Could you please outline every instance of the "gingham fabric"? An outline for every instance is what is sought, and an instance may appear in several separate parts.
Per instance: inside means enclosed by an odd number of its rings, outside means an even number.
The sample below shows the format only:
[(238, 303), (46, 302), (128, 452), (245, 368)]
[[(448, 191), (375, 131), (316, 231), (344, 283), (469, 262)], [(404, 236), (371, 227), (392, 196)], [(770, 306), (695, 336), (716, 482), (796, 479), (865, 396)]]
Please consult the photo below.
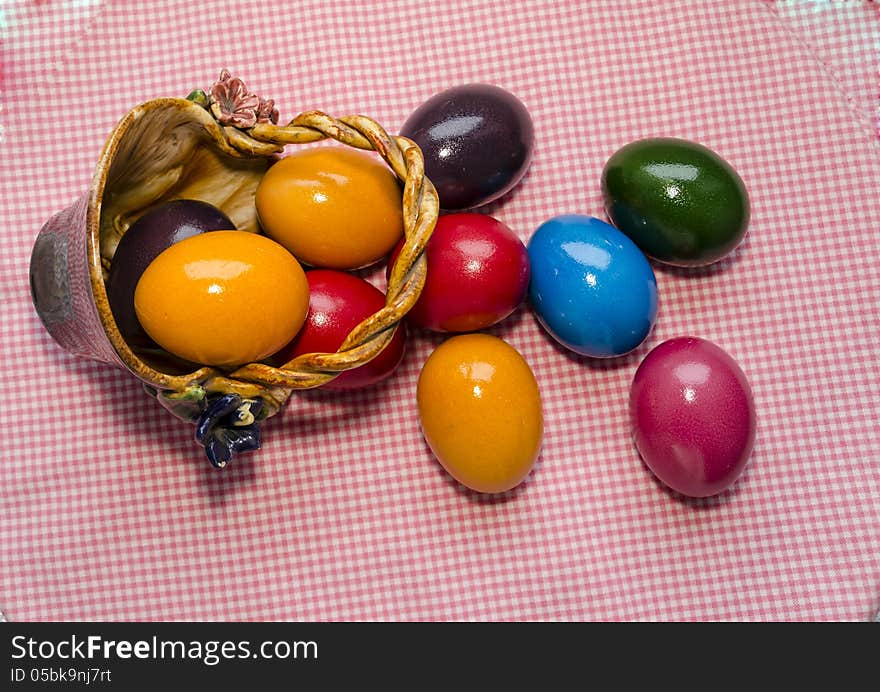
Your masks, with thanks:
[[(352, 9), (337, 2), (11, 2), (0, 5), (3, 54), (0, 232), (3, 428), (0, 474), (0, 606), (11, 620), (870, 620), (880, 604), (880, 438), (878, 434), (878, 305), (880, 301), (880, 153), (876, 131), (878, 11), (874, 3), (641, 2), (370, 2)], [(539, 380), (546, 422), (542, 455), (527, 483), (500, 497), (479, 496), (454, 483), (433, 459), (419, 431), (414, 389), (422, 363), (444, 337), (413, 332), (403, 366), (387, 384), (355, 393), (296, 392), (284, 412), (264, 424), (264, 449), (241, 456), (222, 473), (210, 468), (188, 425), (168, 415), (127, 372), (69, 355), (50, 339), (32, 309), (28, 286), (29, 251), (43, 222), (87, 190), (100, 149), (116, 121), (138, 102), (208, 86), (225, 66), (280, 106), (282, 120), (316, 107), (334, 115), (364, 113), (394, 132), (421, 101), (447, 87), (471, 81), (493, 82), (517, 94), (533, 115), (537, 134), (534, 162), (519, 188), (487, 209), (526, 240), (541, 222), (563, 212), (603, 216), (598, 178), (604, 162), (620, 145), (657, 134), (698, 140), (719, 152), (742, 174), (751, 194), (753, 216), (747, 241), (733, 256), (708, 270), (657, 269), (660, 318), (646, 343), (631, 356), (599, 363), (564, 352), (544, 334), (527, 305), (492, 331), (522, 352)], [(748, 470), (732, 491), (711, 500), (685, 500), (665, 490), (642, 465), (631, 441), (626, 402), (634, 371), (651, 346), (684, 333), (707, 337), (735, 356), (753, 385), (760, 427)]]

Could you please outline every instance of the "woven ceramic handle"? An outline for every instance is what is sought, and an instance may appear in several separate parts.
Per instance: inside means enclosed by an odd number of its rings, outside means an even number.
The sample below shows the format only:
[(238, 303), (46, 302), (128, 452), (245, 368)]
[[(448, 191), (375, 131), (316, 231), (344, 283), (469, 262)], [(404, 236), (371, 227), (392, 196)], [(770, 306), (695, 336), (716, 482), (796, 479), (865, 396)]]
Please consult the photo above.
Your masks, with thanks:
[(316, 387), (329, 381), (341, 372), (364, 364), (379, 354), (392, 338), (399, 322), (413, 306), (422, 291), (426, 274), (426, 264), (423, 251), (436, 223), (439, 212), (438, 195), (432, 183), (424, 176), (424, 162), (420, 148), (407, 138), (390, 136), (378, 123), (364, 116), (351, 116), (335, 119), (319, 111), (309, 111), (298, 116), (286, 126), (260, 122), (246, 133), (236, 129), (229, 143), (246, 152), (254, 151), (261, 144), (280, 145), (306, 143), (331, 138), (349, 146), (376, 151), (404, 183), (403, 197), (404, 245), (391, 270), (387, 290), (385, 307), (356, 326), (336, 353), (315, 353), (301, 355), (278, 368), (256, 363), (243, 366), (228, 375), (230, 379), (252, 382), (267, 386), (297, 389)]

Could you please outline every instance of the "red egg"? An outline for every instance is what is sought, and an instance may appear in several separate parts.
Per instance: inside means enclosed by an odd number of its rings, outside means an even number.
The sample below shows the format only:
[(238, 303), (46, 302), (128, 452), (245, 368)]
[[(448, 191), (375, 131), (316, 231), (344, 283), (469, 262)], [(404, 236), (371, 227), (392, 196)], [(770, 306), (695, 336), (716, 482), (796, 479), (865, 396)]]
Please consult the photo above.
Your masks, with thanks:
[[(310, 293), (308, 314), (305, 324), (295, 339), (272, 358), (273, 362), (281, 364), (305, 353), (332, 353), (337, 351), (354, 327), (385, 306), (385, 296), (381, 291), (367, 281), (351, 274), (335, 270), (313, 270), (306, 272)], [(381, 353), (370, 361), (356, 368), (346, 371), (320, 388), (326, 389), (345, 390), (361, 388), (380, 382), (390, 376), (400, 364), (404, 355), (406, 338), (405, 325), (400, 324), (394, 337)]]
[[(427, 275), (425, 286), (418, 300), (408, 314), (409, 321), (418, 326), (440, 332), (464, 332), (480, 330), (498, 323), (510, 315), (523, 301), (529, 284), (530, 268), (527, 251), (524, 244), (508, 226), (491, 216), (474, 213), (456, 213), (440, 216), (426, 247)], [(393, 265), (400, 248), (399, 243), (390, 259), (389, 268)]]
[(732, 487), (745, 469), (753, 447), (756, 433), (756, 415), (752, 393), (745, 375), (733, 358), (714, 343), (696, 337), (679, 337), (661, 343), (646, 356), (636, 372), (630, 391), (630, 413), (635, 444), (643, 460), (658, 479), (677, 492), (690, 497), (706, 497), (718, 494)]

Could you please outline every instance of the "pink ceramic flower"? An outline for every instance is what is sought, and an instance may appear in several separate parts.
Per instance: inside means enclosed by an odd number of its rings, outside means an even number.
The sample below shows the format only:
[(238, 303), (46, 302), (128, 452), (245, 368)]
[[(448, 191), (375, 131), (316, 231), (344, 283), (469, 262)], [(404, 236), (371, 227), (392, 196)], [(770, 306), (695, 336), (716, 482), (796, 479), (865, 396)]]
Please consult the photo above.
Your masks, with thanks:
[(277, 124), (279, 116), (279, 112), (277, 108), (275, 108), (273, 99), (264, 99), (260, 96), (259, 100), (259, 104), (256, 111), (256, 122), (261, 123), (270, 122), (274, 124)]
[(211, 88), (211, 111), (216, 119), (221, 123), (244, 129), (252, 127), (258, 122), (258, 115), (263, 103), (260, 97), (249, 92), (245, 84), (241, 79), (232, 76), (225, 68), (220, 74), (220, 78)]

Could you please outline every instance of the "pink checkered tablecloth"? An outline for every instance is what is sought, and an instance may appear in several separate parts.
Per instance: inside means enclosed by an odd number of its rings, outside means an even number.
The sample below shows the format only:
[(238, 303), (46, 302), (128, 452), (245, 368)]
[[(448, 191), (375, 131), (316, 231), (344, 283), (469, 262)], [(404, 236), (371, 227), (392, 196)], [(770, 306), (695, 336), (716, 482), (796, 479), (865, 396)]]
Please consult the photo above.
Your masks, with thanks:
[[(0, 252), (3, 460), (0, 464), (0, 606), (12, 620), (868, 620), (880, 605), (880, 366), (880, 146), (877, 135), (879, 7), (867, 2), (411, 2), (383, 0), (351, 7), (335, 2), (67, 2), (10, 0), (0, 10), (2, 57)], [(415, 409), (415, 383), (422, 364), (441, 337), (415, 334), (401, 370), (386, 385), (352, 394), (296, 393), (285, 411), (264, 425), (264, 449), (240, 457), (223, 473), (209, 467), (188, 426), (165, 413), (128, 373), (68, 355), (48, 337), (31, 307), (27, 273), (31, 245), (43, 222), (87, 189), (100, 150), (114, 123), (138, 102), (210, 85), (224, 66), (239, 74), (255, 92), (275, 98), (285, 120), (314, 107), (335, 115), (364, 112), (393, 132), (422, 100), (448, 86), (474, 81), (493, 82), (517, 94), (531, 111), (538, 134), (531, 172), (513, 194), (488, 209), (526, 239), (543, 220), (565, 212), (603, 216), (598, 177), (606, 157), (633, 138), (664, 134), (702, 141), (730, 160), (749, 186), (754, 212), (747, 241), (733, 257), (706, 271), (657, 269), (660, 318), (647, 343), (629, 358), (596, 363), (564, 354), (549, 341), (526, 307), (493, 331), (525, 355), (540, 383), (546, 420), (544, 448), (533, 476), (516, 491), (492, 499), (466, 491), (445, 475), (422, 441)], [(749, 468), (733, 491), (714, 499), (686, 502), (663, 489), (642, 465), (631, 441), (625, 402), (639, 360), (657, 343), (683, 333), (704, 336), (731, 352), (747, 373), (756, 397), (760, 430)]]

